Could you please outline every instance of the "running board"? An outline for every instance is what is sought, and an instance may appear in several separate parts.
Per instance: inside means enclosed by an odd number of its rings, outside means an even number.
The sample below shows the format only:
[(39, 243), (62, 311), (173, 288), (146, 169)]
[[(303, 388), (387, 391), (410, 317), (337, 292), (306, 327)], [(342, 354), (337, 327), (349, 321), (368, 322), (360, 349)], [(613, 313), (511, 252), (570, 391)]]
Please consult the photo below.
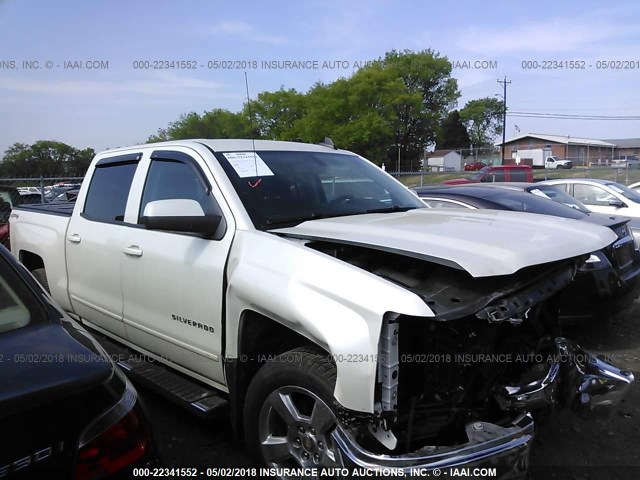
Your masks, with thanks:
[(220, 396), (220, 392), (175, 372), (145, 356), (115, 342), (105, 336), (92, 331), (93, 335), (117, 364), (133, 382), (148, 388), (203, 418), (208, 418), (220, 409), (228, 404), (227, 400)]

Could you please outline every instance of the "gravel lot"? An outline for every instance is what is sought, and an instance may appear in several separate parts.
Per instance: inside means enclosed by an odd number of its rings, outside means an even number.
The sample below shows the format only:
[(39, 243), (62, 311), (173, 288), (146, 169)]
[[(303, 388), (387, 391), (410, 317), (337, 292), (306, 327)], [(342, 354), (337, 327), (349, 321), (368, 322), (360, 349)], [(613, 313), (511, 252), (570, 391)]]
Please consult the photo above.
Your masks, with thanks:
[[(557, 414), (541, 427), (533, 444), (531, 454), (531, 475), (533, 480), (551, 478), (566, 479), (640, 479), (640, 301), (636, 301), (630, 310), (610, 319), (567, 328), (565, 335), (593, 352), (609, 356), (617, 366), (633, 371), (637, 379), (622, 403), (615, 407), (610, 418), (583, 420), (565, 412)], [(225, 411), (206, 423), (151, 392), (140, 390), (146, 402), (163, 463), (168, 466), (252, 466), (251, 461), (243, 446), (231, 441), (231, 429)]]

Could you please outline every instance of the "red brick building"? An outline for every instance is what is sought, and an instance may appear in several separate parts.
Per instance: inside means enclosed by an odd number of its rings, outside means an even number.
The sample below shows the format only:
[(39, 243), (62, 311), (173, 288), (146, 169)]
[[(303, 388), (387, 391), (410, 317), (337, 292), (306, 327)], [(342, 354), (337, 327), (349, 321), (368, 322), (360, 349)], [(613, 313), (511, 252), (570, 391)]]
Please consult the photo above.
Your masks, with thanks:
[(509, 164), (514, 163), (518, 150), (542, 149), (545, 156), (553, 156), (563, 159), (569, 159), (573, 161), (574, 165), (605, 164), (609, 163), (617, 154), (616, 144), (609, 141), (576, 137), (555, 135), (529, 133), (505, 141), (503, 164)]

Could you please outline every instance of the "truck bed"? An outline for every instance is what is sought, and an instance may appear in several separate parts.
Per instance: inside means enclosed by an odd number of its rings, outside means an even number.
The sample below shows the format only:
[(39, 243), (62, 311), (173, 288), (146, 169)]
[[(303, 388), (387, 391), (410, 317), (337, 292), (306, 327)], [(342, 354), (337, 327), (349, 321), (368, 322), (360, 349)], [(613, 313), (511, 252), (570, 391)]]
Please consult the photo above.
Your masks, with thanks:
[(13, 210), (25, 210), (48, 214), (70, 217), (74, 209), (75, 203), (68, 202), (70, 203), (60, 203), (38, 204), (25, 204), (14, 207)]

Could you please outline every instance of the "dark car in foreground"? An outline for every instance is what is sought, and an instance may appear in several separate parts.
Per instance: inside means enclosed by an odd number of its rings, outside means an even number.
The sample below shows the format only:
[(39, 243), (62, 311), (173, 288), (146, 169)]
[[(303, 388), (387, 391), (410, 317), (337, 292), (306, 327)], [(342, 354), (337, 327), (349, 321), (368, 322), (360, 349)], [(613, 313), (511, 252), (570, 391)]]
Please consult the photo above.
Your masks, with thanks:
[[(552, 186), (528, 185), (477, 185), (425, 187), (414, 190), (430, 208), (458, 208), (508, 210), (547, 215), (575, 219), (608, 227), (614, 231), (618, 237), (616, 241), (605, 249), (593, 253), (580, 268), (573, 281), (562, 293), (562, 300), (560, 304), (560, 318), (567, 320), (606, 317), (628, 308), (633, 301), (640, 293), (640, 254), (636, 248), (636, 243), (628, 225), (630, 219), (626, 217), (606, 215), (582, 211), (573, 198), (567, 195), (567, 202), (576, 203), (574, 207), (561, 204), (561, 191)], [(544, 226), (540, 227), (540, 241), (544, 242)]]
[(127, 478), (134, 466), (150, 466), (156, 463), (155, 450), (137, 392), (94, 339), (77, 323), (56, 307), (37, 282), (5, 248), (0, 247), (0, 423), (2, 430), (0, 445), (0, 478), (17, 479), (49, 478), (54, 479), (70, 479)]

